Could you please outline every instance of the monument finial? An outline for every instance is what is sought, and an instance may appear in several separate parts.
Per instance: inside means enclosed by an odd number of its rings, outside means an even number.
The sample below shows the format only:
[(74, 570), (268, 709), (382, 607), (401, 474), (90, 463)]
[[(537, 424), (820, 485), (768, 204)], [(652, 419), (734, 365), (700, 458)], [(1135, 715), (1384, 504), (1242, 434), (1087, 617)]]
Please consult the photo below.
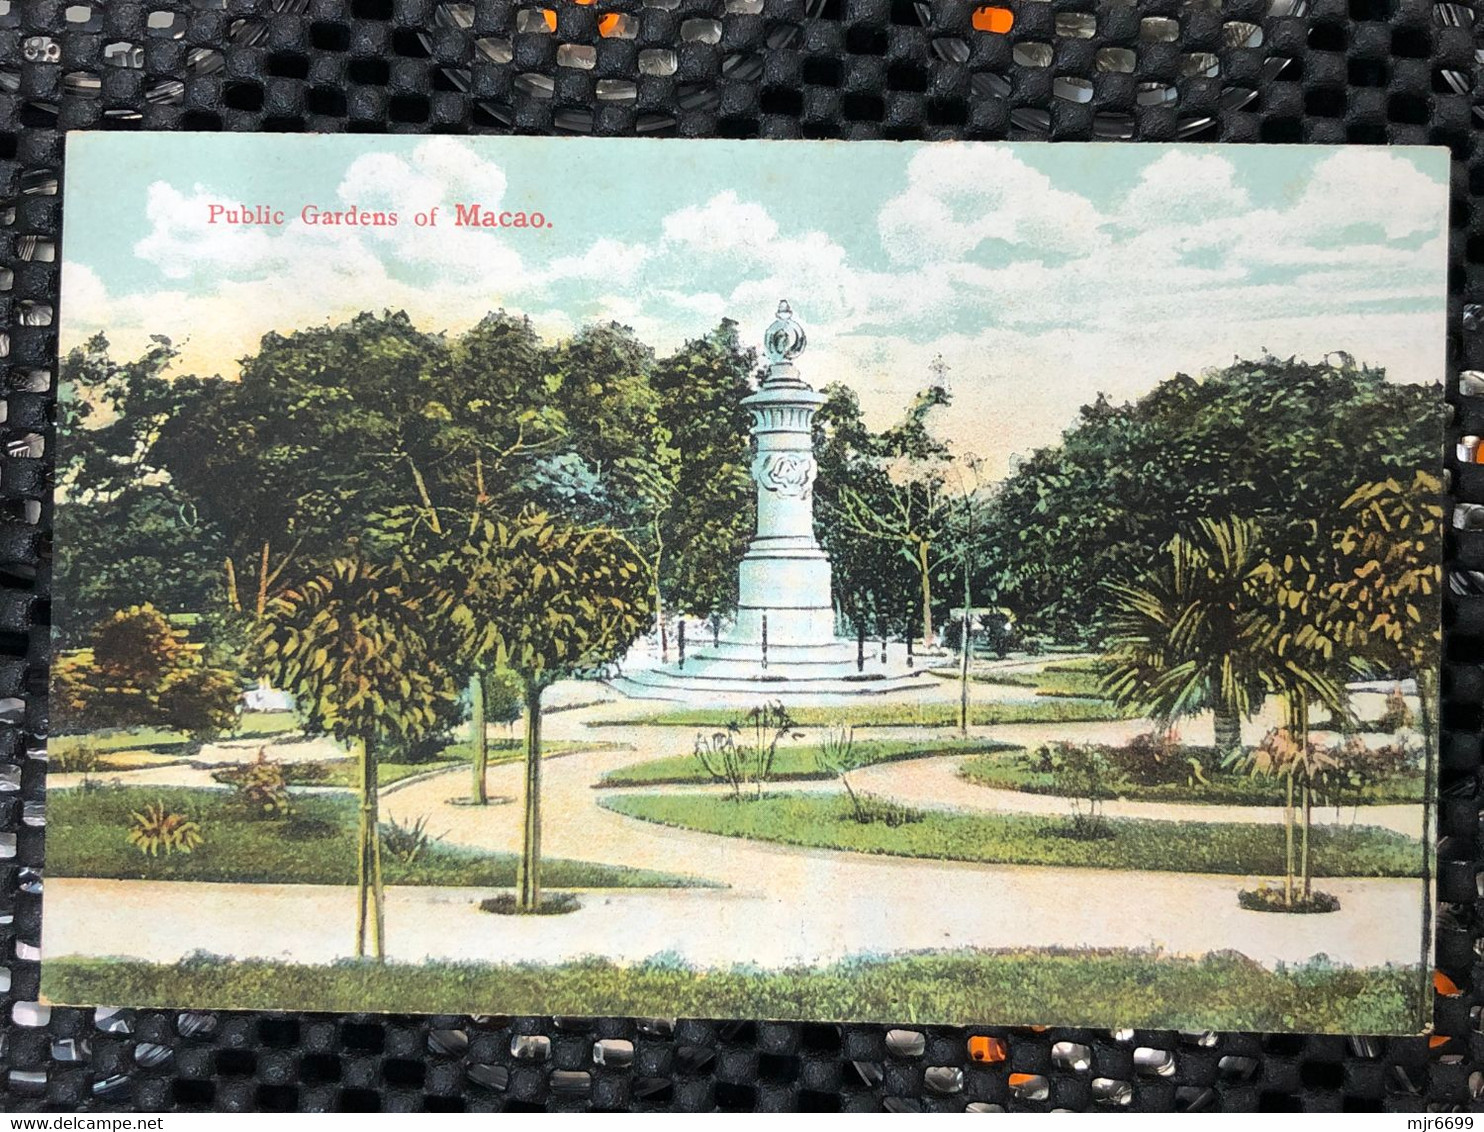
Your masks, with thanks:
[(789, 303), (786, 299), (779, 302), (774, 322), (768, 328), (764, 337), (765, 350), (770, 360), (775, 366), (790, 362), (806, 349), (807, 339), (803, 328), (795, 319)]

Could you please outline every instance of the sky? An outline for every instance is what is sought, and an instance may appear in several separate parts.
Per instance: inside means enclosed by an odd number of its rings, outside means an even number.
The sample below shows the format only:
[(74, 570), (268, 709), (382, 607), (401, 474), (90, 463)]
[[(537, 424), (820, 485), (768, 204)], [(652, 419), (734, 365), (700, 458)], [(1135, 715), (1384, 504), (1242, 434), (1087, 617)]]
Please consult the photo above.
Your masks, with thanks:
[[(798, 370), (815, 387), (838, 380), (853, 386), (876, 427), (897, 418), (942, 356), (953, 398), (939, 429), (995, 477), (1058, 436), (1099, 392), (1124, 402), (1177, 372), (1194, 373), (1266, 351), (1315, 359), (1341, 349), (1405, 382), (1442, 381), (1445, 345), (1448, 154), (1443, 148), (652, 140), (91, 133), (68, 136), (60, 342), (64, 351), (102, 330), (120, 357), (136, 356), (155, 333), (182, 347), (179, 372), (234, 374), (263, 334), (343, 320), (363, 310), (403, 309), (424, 329), (460, 332), (497, 307), (529, 315), (543, 336), (560, 339), (588, 320), (619, 320), (662, 353), (732, 317), (747, 344), (758, 345), (780, 299), (788, 299), (810, 338)], [(546, 228), (480, 229), (453, 225), (455, 203), (544, 214)], [(398, 212), (397, 227), (308, 225), (299, 218), (305, 204), (325, 213), (352, 208)], [(282, 226), (208, 224), (211, 204), (283, 210)], [(413, 220), (437, 207), (435, 226)]]

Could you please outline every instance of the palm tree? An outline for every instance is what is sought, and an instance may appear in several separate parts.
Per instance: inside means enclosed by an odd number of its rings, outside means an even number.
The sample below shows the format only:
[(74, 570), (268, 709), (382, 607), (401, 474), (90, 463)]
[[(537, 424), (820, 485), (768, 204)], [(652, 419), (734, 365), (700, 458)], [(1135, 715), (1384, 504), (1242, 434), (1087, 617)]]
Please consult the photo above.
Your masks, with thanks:
[(1208, 709), (1213, 712), (1216, 746), (1223, 760), (1239, 752), (1241, 720), (1252, 714), (1268, 689), (1264, 677), (1271, 664), (1271, 653), (1263, 638), (1262, 609), (1255, 597), (1261, 582), (1263, 562), (1258, 525), (1249, 518), (1201, 519), (1194, 532), (1177, 534), (1164, 548), (1164, 559), (1137, 583), (1109, 582), (1115, 605), (1107, 651), (1112, 666), (1103, 679), (1103, 691), (1120, 706), (1148, 715), (1166, 729), (1177, 719)]
[(255, 642), (264, 673), (275, 685), (291, 692), (307, 733), (326, 733), (353, 748), (358, 760), (359, 825), (358, 830), (356, 955), (365, 956), (368, 921), (376, 959), (384, 959), (384, 904), (378, 824), (377, 748), (383, 743), (415, 741), (434, 727), (441, 700), (453, 700), (457, 691), (449, 675), (434, 661), (421, 632), (434, 600), (413, 590), (403, 569), (376, 567), (356, 559), (338, 559), (323, 573), (271, 601)]

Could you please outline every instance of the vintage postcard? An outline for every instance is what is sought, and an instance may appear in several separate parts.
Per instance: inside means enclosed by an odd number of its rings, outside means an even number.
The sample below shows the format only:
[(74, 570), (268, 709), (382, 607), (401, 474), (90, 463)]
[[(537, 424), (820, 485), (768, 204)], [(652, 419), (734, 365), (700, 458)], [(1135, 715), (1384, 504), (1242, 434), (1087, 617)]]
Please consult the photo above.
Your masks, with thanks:
[(66, 156), (54, 626), (42, 990), (50, 1002), (265, 1009), (667, 1016), (1407, 1033), (1429, 1026), (1438, 679), (1448, 155), (1443, 149), (862, 143), (72, 134)]

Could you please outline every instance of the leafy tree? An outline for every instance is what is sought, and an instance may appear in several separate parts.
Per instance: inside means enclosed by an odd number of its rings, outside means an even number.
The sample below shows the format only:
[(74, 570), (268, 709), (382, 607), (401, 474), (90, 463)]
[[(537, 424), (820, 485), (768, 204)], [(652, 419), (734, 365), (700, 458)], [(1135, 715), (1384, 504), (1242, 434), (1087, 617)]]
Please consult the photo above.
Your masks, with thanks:
[(741, 347), (736, 324), (727, 318), (707, 336), (687, 341), (679, 350), (656, 364), (651, 381), (658, 398), (658, 422), (667, 435), (676, 460), (673, 488), (658, 521), (665, 552), (660, 571), (662, 587), (674, 607), (716, 622), (736, 608), (737, 596), (737, 567), (755, 530), (755, 487), (750, 474), (750, 415), (740, 402), (752, 392), (752, 378), (759, 365), (755, 351)]
[(353, 748), (359, 761), (358, 900), (356, 954), (364, 956), (369, 916), (375, 957), (384, 958), (384, 907), (378, 827), (377, 748), (390, 742), (406, 742), (435, 725), (437, 703), (457, 695), (453, 682), (428, 649), (421, 627), (437, 602), (413, 589), (404, 571), (395, 567), (378, 567), (353, 559), (341, 559), (302, 585), (290, 588), (270, 603), (255, 644), (263, 669), (277, 685), (290, 691), (307, 732), (328, 734)]
[(649, 611), (648, 571), (644, 559), (627, 540), (609, 530), (579, 528), (539, 512), (527, 512), (515, 521), (483, 524), (460, 552), (459, 562), (486, 596), (490, 617), (480, 616), (470, 604), (457, 604), (454, 618), (473, 641), (469, 647), (516, 675), (523, 685), (526, 736), (523, 845), (519, 879), (518, 907), (533, 912), (540, 904), (541, 813), (541, 701), (544, 691), (557, 680), (584, 673), (623, 654), (644, 630)]
[(570, 517), (574, 522), (635, 531), (647, 526), (647, 514), (639, 486), (651, 463), (658, 433), (658, 397), (649, 380), (654, 366), (653, 352), (626, 327), (609, 323), (588, 325), (548, 354), (548, 369), (544, 379), (547, 404), (560, 420), (564, 438), (559, 456), (541, 461), (528, 484), (531, 499), (536, 505)]
[(408, 504), (431, 505), (427, 467), (447, 411), (425, 399), (424, 372), (443, 363), (444, 339), (418, 331), (404, 313), (362, 314), (343, 324), (263, 336), (258, 352), (242, 361), (240, 381), (208, 381), (206, 396), (193, 411), (174, 414), (161, 427), (151, 454), (179, 490), (191, 492), (200, 519), (221, 533), (223, 591), (231, 608), (261, 620), (272, 597), (290, 583), (358, 544), (368, 518)]
[(183, 634), (177, 632), (154, 606), (146, 603), (116, 612), (95, 628), (91, 641), (92, 674), (85, 680), (91, 687), (86, 715), (92, 727), (127, 727), (151, 725), (158, 721), (160, 689), (168, 676), (189, 661)]
[(902, 422), (882, 434), (872, 446), (875, 456), (856, 463), (836, 490), (833, 520), (852, 536), (886, 543), (913, 565), (920, 594), (920, 622), (924, 651), (933, 645), (933, 577), (944, 555), (940, 543), (952, 514), (952, 497), (947, 485), (949, 453), (946, 446), (932, 435), (929, 425), (931, 411), (948, 403), (948, 394), (941, 385), (933, 385), (917, 395)]
[(1060, 639), (1095, 640), (1114, 614), (1116, 601), (1100, 580), (1118, 576), (1126, 562), (1153, 561), (1173, 536), (1211, 515), (1245, 515), (1262, 522), (1272, 554), (1304, 551), (1315, 522), (1323, 529), (1357, 482), (1408, 481), (1416, 469), (1436, 466), (1441, 399), (1437, 388), (1387, 381), (1384, 372), (1341, 357), (1317, 363), (1268, 356), (1206, 372), (1200, 378), (1177, 374), (1130, 404), (1114, 405), (1101, 397), (1083, 409), (1060, 443), (1033, 453), (1008, 480), (996, 497), (993, 550), (1008, 578), (1005, 599), (1022, 624)]
[[(1424, 741), (1423, 845), (1435, 844), (1434, 810), (1436, 752), (1434, 735), (1441, 639), (1441, 547), (1444, 518), (1442, 481), (1429, 461), (1406, 476), (1392, 476), (1362, 483), (1341, 503), (1333, 536), (1336, 564), (1332, 613), (1340, 638), (1374, 669), (1396, 676), (1410, 673), (1416, 681)], [(1431, 904), (1425, 906), (1422, 938), (1424, 949), (1432, 944)], [(1431, 883), (1432, 856), (1425, 851), (1422, 864), (1424, 883)]]
[(911, 630), (902, 597), (918, 587), (912, 565), (890, 541), (862, 536), (841, 518), (843, 492), (871, 475), (883, 453), (880, 438), (865, 425), (857, 394), (847, 386), (833, 383), (822, 388), (827, 399), (815, 416), (813, 441), (819, 473), (814, 486), (818, 536), (831, 558), (835, 599), (854, 628), (863, 654), (866, 635), (873, 633), (883, 641), (890, 632)]

